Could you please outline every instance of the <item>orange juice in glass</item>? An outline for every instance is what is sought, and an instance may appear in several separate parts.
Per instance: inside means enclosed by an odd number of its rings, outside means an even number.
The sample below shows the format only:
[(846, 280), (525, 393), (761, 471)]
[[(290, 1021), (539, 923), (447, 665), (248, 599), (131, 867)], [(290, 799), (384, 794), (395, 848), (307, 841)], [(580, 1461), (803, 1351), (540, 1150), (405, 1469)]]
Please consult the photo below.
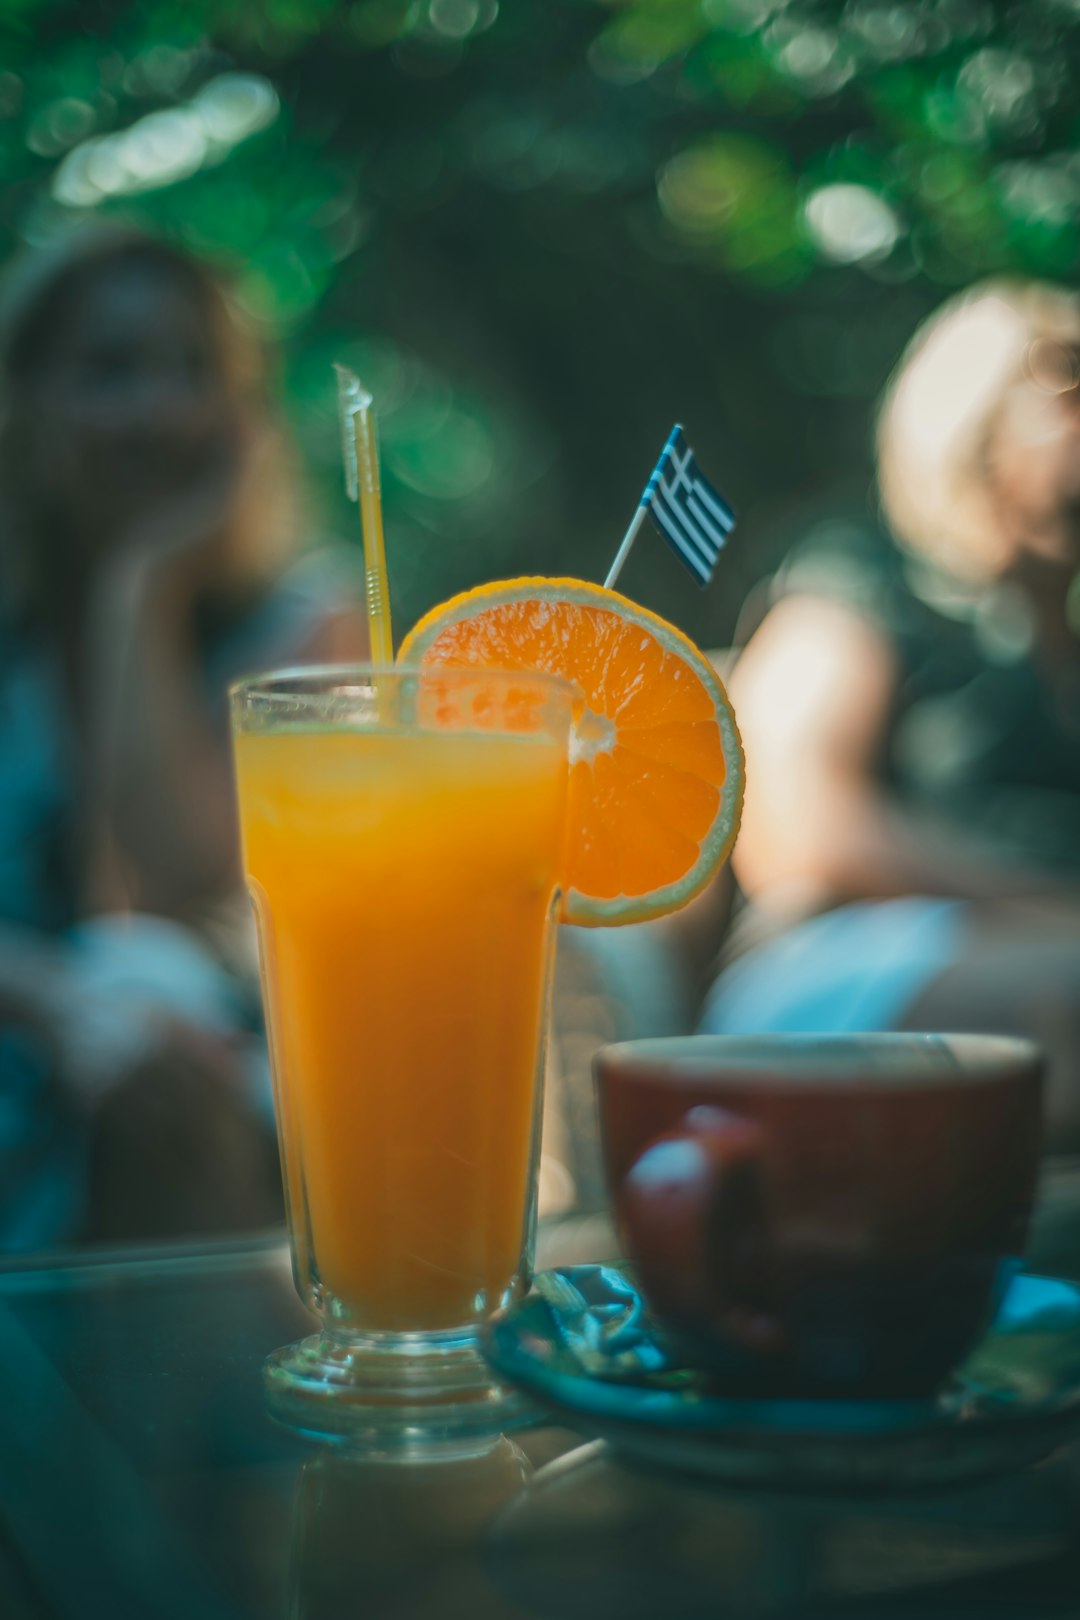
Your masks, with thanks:
[(306, 1427), (328, 1432), (359, 1429), (400, 1438), (433, 1426), (456, 1432), (508, 1421), (513, 1397), (492, 1387), (474, 1344), (482, 1321), (527, 1286), (534, 1223), (542, 1062), (554, 924), (564, 850), (572, 687), (554, 677), (489, 670), (350, 670), (289, 672), (239, 684), (231, 697), (244, 864), (257, 918), (295, 1277), (301, 1296), (321, 1320), (321, 1332), (270, 1357), (266, 1376), (278, 1404)]

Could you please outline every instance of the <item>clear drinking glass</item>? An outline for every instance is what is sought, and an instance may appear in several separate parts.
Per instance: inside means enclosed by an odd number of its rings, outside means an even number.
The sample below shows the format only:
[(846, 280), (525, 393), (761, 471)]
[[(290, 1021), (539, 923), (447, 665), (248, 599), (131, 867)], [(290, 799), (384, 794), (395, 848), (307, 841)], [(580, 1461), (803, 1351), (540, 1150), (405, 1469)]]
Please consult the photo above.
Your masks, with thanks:
[(266, 1376), (275, 1411), (311, 1431), (379, 1434), (383, 1440), (507, 1425), (517, 1397), (493, 1385), (477, 1351), (478, 1326), (527, 1287), (534, 1232), (543, 1051), (564, 834), (573, 689), (552, 677), (486, 670), (383, 670), (363, 668), (282, 672), (236, 685), (231, 700), (244, 865), (256, 916), (296, 1289), (321, 1322), (320, 1332), (269, 1357)]

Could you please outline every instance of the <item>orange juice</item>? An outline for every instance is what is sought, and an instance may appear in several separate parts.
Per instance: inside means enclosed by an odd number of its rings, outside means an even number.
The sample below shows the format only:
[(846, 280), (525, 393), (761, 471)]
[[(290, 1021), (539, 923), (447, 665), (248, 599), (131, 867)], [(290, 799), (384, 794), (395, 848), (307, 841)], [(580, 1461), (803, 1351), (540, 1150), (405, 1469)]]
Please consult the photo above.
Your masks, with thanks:
[(236, 758), (245, 864), (258, 919), (286, 1189), (300, 1292), (326, 1319), (366, 1331), (410, 1333), (454, 1328), (487, 1314), (517, 1281), (527, 1244), (534, 1184), (539, 1069), (553, 918), (563, 849), (567, 770), (567, 735), (373, 725), (275, 726), (236, 732)]

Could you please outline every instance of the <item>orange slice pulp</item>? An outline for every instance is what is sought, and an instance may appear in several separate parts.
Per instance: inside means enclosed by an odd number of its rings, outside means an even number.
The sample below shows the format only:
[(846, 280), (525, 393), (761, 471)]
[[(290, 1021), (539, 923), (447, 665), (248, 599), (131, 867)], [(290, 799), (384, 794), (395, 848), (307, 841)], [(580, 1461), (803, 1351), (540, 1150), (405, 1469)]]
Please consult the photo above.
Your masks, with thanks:
[(429, 612), (405, 638), (398, 655), (400, 662), (529, 670), (574, 681), (582, 696), (571, 742), (568, 861), (562, 906), (563, 921), (584, 925), (623, 924), (675, 911), (703, 887), (730, 851), (738, 828), (743, 792), (744, 760), (734, 715), (720, 679), (704, 655), (674, 626), (614, 591), (574, 579), (523, 578), (467, 590)]

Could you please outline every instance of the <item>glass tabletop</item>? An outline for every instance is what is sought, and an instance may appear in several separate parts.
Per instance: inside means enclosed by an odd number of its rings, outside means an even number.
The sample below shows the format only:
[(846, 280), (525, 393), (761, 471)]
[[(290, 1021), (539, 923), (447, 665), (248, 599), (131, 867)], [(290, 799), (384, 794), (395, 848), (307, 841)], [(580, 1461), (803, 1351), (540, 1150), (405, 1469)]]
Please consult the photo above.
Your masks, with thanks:
[[(473, 1458), (406, 1463), (350, 1457), (304, 1441), (274, 1423), (264, 1410), (259, 1366), (267, 1352), (303, 1331), (308, 1321), (293, 1291), (284, 1242), (272, 1236), (240, 1243), (106, 1253), (0, 1271), (0, 1614), (7, 1620), (279, 1620), (319, 1617), (556, 1617), (766, 1615), (1036, 1620), (1080, 1613), (1080, 1459), (1067, 1451), (1034, 1469), (970, 1489), (891, 1499), (829, 1498), (734, 1490), (632, 1466), (598, 1442), (540, 1420)], [(596, 1237), (570, 1223), (543, 1233), (542, 1261), (577, 1260)]]

